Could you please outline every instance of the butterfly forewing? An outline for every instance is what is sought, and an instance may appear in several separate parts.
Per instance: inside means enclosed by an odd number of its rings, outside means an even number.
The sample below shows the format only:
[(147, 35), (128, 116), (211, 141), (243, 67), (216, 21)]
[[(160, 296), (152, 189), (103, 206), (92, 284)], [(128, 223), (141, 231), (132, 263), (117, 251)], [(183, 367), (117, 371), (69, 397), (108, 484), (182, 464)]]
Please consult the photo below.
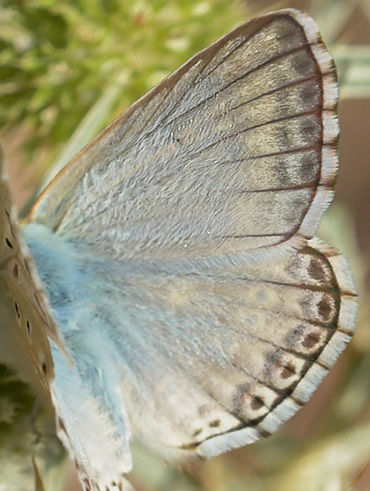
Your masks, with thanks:
[(311, 19), (297, 12), (281, 11), (244, 24), (197, 55), (122, 115), (75, 159), (41, 197), (32, 213), (32, 219), (44, 223), (64, 237), (79, 241), (93, 253), (118, 259), (175, 259), (243, 252), (288, 241), (298, 244), (301, 236), (311, 237), (331, 196), (337, 161), (334, 149), (338, 132), (335, 113), (337, 99), (334, 66)]

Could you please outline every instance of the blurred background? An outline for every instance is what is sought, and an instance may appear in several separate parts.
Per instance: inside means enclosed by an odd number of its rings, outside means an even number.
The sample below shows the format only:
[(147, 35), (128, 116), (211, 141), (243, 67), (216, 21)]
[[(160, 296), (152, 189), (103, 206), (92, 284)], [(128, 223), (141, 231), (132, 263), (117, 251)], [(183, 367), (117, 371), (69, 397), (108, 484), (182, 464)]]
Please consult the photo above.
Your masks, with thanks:
[[(18, 208), (25, 213), (49, 169), (62, 166), (120, 112), (192, 55), (238, 24), (260, 13), (279, 8), (294, 7), (309, 12), (319, 25), (322, 35), (338, 65), (340, 89), (340, 170), (335, 199), (320, 229), (320, 235), (343, 251), (351, 264), (356, 279), (360, 306), (357, 329), (353, 341), (308, 404), (273, 436), (265, 440), (184, 470), (174, 469), (141, 448), (134, 448), (134, 472), (129, 476), (137, 491), (217, 491), (302, 490), (306, 491), (370, 490), (370, 332), (369, 328), (370, 248), (370, 0), (257, 1), (195, 0), (172, 1), (158, 0), (0, 0), (0, 136), (8, 165), (13, 196)], [(67, 465), (59, 474), (46, 477), (45, 491), (76, 491), (80, 489), (71, 469)], [(0, 491), (20, 491), (26, 489), (11, 481), (12, 475), (0, 467)], [(5, 420), (0, 396), (0, 463), (7, 462), (9, 449), (1, 438), (1, 432), (13, 419)]]

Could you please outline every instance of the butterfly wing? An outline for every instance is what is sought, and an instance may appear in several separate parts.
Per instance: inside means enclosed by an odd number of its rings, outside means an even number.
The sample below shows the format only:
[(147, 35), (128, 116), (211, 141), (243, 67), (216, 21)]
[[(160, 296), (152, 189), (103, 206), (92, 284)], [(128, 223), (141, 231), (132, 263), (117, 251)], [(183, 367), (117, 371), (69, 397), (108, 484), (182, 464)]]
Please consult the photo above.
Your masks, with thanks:
[[(62, 347), (57, 330), (56, 325), (50, 312), (50, 306), (28, 249), (19, 232), (14, 209), (12, 205), (6, 179), (2, 153), (0, 159), (0, 255), (1, 259), (0, 274), (2, 301), (10, 305), (9, 310), (13, 312), (19, 331), (20, 336), (31, 357), (34, 366), (46, 390), (49, 391), (49, 384), (53, 377), (53, 364), (47, 335), (56, 341), (58, 345)], [(4, 326), (3, 331), (8, 327)]]
[(122, 386), (125, 396), (125, 403), (134, 436), (170, 458), (194, 455), (211, 457), (268, 435), (303, 406), (334, 363), (353, 333), (356, 313), (356, 303), (354, 285), (346, 262), (338, 251), (313, 238), (299, 251), (268, 261), (249, 263), (232, 267), (226, 261), (224, 266), (200, 268), (198, 264), (187, 265), (184, 271), (159, 268), (148, 275), (146, 269), (130, 274), (119, 270), (109, 276), (117, 286), (117, 296), (114, 300), (122, 320), (119, 326), (108, 326), (107, 336), (115, 340), (117, 349), (121, 354)]
[(48, 336), (63, 348), (53, 319), (48, 301), (28, 249), (20, 233), (11, 200), (6, 178), (2, 152), (0, 147), (0, 335), (1, 407), (0, 412), (1, 428), (0, 471), (1, 486), (7, 489), (19, 489), (30, 490), (35, 488), (35, 478), (41, 483), (39, 473), (51, 482), (58, 480), (63, 451), (55, 435), (54, 414), (50, 398), (50, 385), (54, 377), (54, 368), (49, 345)]
[(289, 242), (293, 245), (302, 244), (302, 238), (312, 236), (331, 197), (337, 164), (336, 146), (338, 131), (336, 116), (337, 90), (334, 66), (313, 21), (302, 13), (292, 10), (282, 10), (253, 20), (237, 28), (194, 57), (120, 116), (72, 161), (43, 193), (33, 209), (30, 219), (44, 224), (66, 239), (82, 242), (91, 253), (107, 258), (144, 260), (191, 258), (203, 256), (240, 253)]

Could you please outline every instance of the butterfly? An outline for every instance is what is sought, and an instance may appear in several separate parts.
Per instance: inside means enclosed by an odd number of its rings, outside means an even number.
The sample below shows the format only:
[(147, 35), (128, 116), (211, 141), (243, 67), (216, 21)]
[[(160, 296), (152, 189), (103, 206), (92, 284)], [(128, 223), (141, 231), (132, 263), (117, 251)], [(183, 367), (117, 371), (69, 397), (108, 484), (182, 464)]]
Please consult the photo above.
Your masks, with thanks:
[(54, 404), (58, 434), (76, 467), (84, 490), (126, 490), (124, 475), (132, 469), (130, 442), (134, 438), (171, 460), (209, 458), (268, 436), (305, 404), (353, 335), (357, 307), (354, 283), (347, 262), (339, 252), (313, 235), (333, 195), (338, 163), (337, 83), (335, 67), (312, 18), (297, 10), (287, 9), (264, 15), (241, 25), (189, 60), (117, 118), (61, 171), (40, 195), (22, 226), (18, 226), (6, 183), (4, 167), (0, 184), (1, 210), (1, 276), (21, 334), (37, 372)]

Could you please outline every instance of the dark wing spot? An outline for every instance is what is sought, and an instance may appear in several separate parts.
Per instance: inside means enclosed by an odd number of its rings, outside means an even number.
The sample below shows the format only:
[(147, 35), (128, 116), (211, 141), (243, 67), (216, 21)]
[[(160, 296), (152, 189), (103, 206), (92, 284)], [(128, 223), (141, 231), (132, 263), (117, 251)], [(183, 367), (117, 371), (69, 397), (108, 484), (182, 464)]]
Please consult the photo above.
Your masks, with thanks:
[(219, 419), (215, 419), (217, 420), (214, 420), (209, 423), (209, 427), (214, 428), (215, 428), (220, 426), (221, 422)]
[(42, 366), (42, 371), (45, 376), (47, 376), (47, 366), (45, 362), (43, 362), (41, 366)]
[(12, 249), (13, 249), (13, 245), (12, 244), (8, 238), (5, 238), (5, 241), (8, 247)]
[(286, 379), (296, 374), (296, 369), (293, 363), (291, 362), (290, 361), (287, 365), (283, 366), (281, 371), (281, 375), (283, 379)]
[(20, 319), (21, 315), (20, 317), (20, 312), (18, 303), (16, 302), (15, 301), (14, 305), (16, 313), (18, 319)]
[(262, 407), (264, 406), (264, 401), (261, 397), (257, 396), (254, 396), (252, 399), (251, 404), (251, 408), (254, 410), (258, 410)]
[(313, 65), (312, 60), (308, 61), (309, 52), (307, 48), (306, 50), (305, 50), (301, 52), (297, 52), (295, 56), (294, 57), (294, 68), (297, 74), (301, 75), (302, 76), (307, 76), (307, 70), (311, 68)]
[(196, 437), (200, 435), (202, 433), (203, 429), (201, 428), (196, 430), (195, 430), (192, 435), (192, 437)]
[(325, 271), (320, 262), (317, 258), (312, 258), (308, 267), (308, 272), (311, 278), (312, 278), (316, 280), (321, 280), (325, 278)]
[(15, 263), (13, 267), (13, 275), (15, 279), (18, 279), (19, 275), (19, 267), (17, 263)]
[(320, 335), (321, 334), (312, 332), (305, 337), (302, 343), (302, 345), (306, 348), (311, 348), (320, 341)]
[(318, 96), (318, 91), (316, 86), (314, 83), (310, 83), (302, 86), (300, 93), (302, 101), (305, 105), (309, 103), (314, 104), (315, 104), (316, 107), (319, 103)]
[(320, 167), (318, 164), (321, 158), (321, 154), (318, 151), (314, 150), (305, 154), (300, 158), (300, 173), (302, 178), (304, 182), (314, 182), (318, 179), (320, 172)]
[(319, 132), (319, 128), (316, 122), (316, 120), (314, 121), (308, 119), (301, 124), (300, 130), (301, 134), (307, 138), (311, 141), (315, 141), (317, 139)]
[(280, 374), (283, 379), (286, 379), (296, 374), (296, 367), (292, 361), (284, 362), (284, 354), (279, 348), (278, 350), (270, 352), (266, 359), (266, 371), (268, 374), (272, 374), (278, 370), (279, 370)]
[(279, 158), (276, 164), (276, 177), (280, 186), (282, 187), (287, 185), (287, 183), (290, 183), (290, 179), (285, 159)]
[(328, 320), (330, 319), (332, 311), (332, 306), (330, 301), (328, 298), (324, 296), (321, 300), (318, 306), (318, 310), (319, 314), (323, 319)]

